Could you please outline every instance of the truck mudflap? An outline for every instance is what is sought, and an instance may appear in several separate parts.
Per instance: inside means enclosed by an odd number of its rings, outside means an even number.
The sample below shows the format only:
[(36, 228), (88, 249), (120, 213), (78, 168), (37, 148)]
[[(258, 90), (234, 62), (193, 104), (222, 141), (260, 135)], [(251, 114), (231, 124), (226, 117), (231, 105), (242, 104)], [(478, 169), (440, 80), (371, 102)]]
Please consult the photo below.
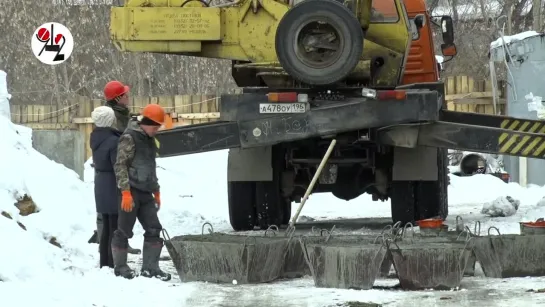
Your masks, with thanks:
[(545, 122), (540, 121), (508, 117), (447, 111), (442, 111), (439, 121), (433, 122), (390, 126), (378, 129), (376, 135), (376, 141), (381, 144), (395, 146), (413, 148), (417, 146), (424, 146), (463, 150), (479, 152), (545, 159)]
[(406, 98), (399, 100), (382, 100), (358, 98), (352, 98), (341, 101), (313, 101), (305, 113), (277, 114), (261, 114), (259, 108), (260, 102), (266, 102), (266, 95), (254, 93), (222, 96), (220, 113), (231, 120), (178, 127), (172, 129), (160, 131), (156, 136), (156, 143), (158, 147), (158, 156), (165, 157), (233, 148), (248, 148), (273, 145), (284, 142), (289, 142), (316, 137), (326, 137), (340, 133), (361, 130), (398, 124), (438, 120), (441, 105), (440, 95), (437, 91), (419, 90), (407, 91)]

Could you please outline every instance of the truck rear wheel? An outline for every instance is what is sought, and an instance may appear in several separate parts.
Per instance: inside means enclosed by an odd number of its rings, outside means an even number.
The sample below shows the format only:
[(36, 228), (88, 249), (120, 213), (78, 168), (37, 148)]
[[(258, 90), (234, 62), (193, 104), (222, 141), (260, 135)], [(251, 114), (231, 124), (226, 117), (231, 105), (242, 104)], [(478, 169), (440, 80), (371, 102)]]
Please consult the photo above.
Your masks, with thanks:
[(262, 229), (266, 229), (272, 225), (280, 226), (289, 223), (289, 219), (291, 216), (291, 203), (290, 199), (284, 196), (282, 192), (282, 180), (281, 182), (282, 173), (285, 168), (285, 151), (279, 146), (273, 146), (271, 166), (273, 170), (273, 181), (261, 181), (256, 183), (256, 189), (255, 200), (257, 216), (257, 225)]
[(391, 215), (392, 217), (393, 223), (400, 222), (403, 224), (410, 223), (414, 222), (416, 214), (415, 209), (416, 209), (415, 202), (415, 182), (411, 181), (395, 181), (391, 183), (390, 188)]
[(417, 219), (424, 219), (438, 216), (444, 219), (448, 216), (448, 184), (449, 180), (448, 173), (448, 151), (445, 149), (438, 149), (438, 181), (425, 181), (417, 182), (415, 193), (417, 201), (416, 206)]
[(443, 149), (438, 149), (438, 181), (396, 181), (392, 182), (390, 189), (391, 210), (392, 218), (394, 223), (399, 221), (404, 224), (418, 220), (439, 217), (445, 220), (448, 215), (448, 161), (447, 150)]
[(256, 204), (255, 200), (256, 184), (255, 182), (242, 181), (244, 182), (228, 182), (228, 200), (230, 223), (232, 227), (235, 231), (244, 231), (253, 230), (256, 224)]
[(287, 73), (299, 81), (312, 85), (326, 85), (333, 84), (346, 78), (357, 66), (363, 51), (364, 35), (360, 24), (355, 15), (340, 2), (332, 0), (307, 0), (296, 5), (285, 14), (278, 25), (275, 41), (276, 52), (280, 64)]

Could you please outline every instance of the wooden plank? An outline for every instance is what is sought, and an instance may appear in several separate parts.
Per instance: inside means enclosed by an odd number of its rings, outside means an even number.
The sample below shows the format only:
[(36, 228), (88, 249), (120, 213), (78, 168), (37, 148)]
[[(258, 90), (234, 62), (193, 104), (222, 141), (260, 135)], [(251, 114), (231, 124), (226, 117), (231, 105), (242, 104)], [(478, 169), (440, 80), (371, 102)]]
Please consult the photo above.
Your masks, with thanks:
[[(191, 95), (190, 98), (190, 102), (191, 106), (190, 109), (191, 109), (190, 113), (200, 113), (200, 108), (202, 107), (201, 100), (201, 95)], [(199, 119), (193, 119), (189, 122), (191, 122), (191, 124), (196, 124), (201, 123), (201, 120)]]
[(21, 105), (10, 105), (10, 114), (12, 121), (13, 122), (19, 124), (17, 123), (21, 123), (22, 118), (21, 109)]
[(20, 123), (27, 123), (29, 121), (28, 116), (28, 110), (29, 110), (27, 105), (22, 105), (20, 109), (21, 116), (21, 120)]
[(53, 118), (57, 115), (52, 112), (51, 109), (51, 105), (44, 105), (43, 108), (44, 113), (44, 117), (42, 121), (44, 123), (51, 123)]
[(460, 82), (460, 91), (457, 92), (459, 93), (468, 93), (470, 92), (468, 78), (467, 76), (459, 76)]
[[(199, 113), (207, 113), (211, 111), (209, 107), (209, 103), (212, 98), (213, 100), (213, 96), (207, 95), (202, 95), (201, 97), (201, 101)], [(207, 118), (203, 119), (201, 119), (201, 122), (209, 122), (209, 119)]]
[(183, 96), (177, 95), (178, 96), (174, 96), (174, 111), (172, 115), (174, 119), (174, 124), (175, 126), (178, 121), (177, 114), (182, 110), (183, 104)]
[[(473, 92), (475, 91), (475, 87), (474, 80), (472, 77), (467, 77), (467, 91), (469, 92)], [(468, 111), (471, 112), (475, 113), (477, 112), (476, 108), (477, 104), (466, 104), (468, 107)]]
[(45, 109), (43, 105), (34, 105), (33, 107), (33, 111), (35, 115), (35, 122), (43, 122), (47, 119), (46, 118), (44, 110)]
[(94, 110), (96, 108), (104, 105), (103, 101), (100, 99), (93, 99), (92, 102), (92, 109)]
[(28, 123), (23, 125), (34, 130), (77, 130), (78, 128), (79, 127), (75, 124), (65, 123)]
[(158, 104), (159, 100), (158, 101), (158, 97), (149, 97), (149, 104)]
[(484, 91), (491, 92), (492, 92), (492, 84), (491, 80), (487, 79), (485, 82), (485, 86)]
[(186, 120), (200, 120), (217, 119), (221, 116), (219, 112), (204, 112), (202, 113), (188, 113), (182, 114), (178, 113), (178, 118)]
[[(178, 112), (179, 113), (191, 113), (191, 96), (189, 96), (185, 95), (181, 97), (182, 101), (182, 106)], [(182, 120), (181, 124), (185, 125), (190, 124), (193, 122), (190, 120)]]
[(453, 77), (449, 77), (447, 78), (446, 87), (446, 96), (451, 95), (456, 93), (455, 90), (455, 78)]
[(150, 100), (149, 97), (134, 97), (134, 101), (133, 103), (131, 112), (134, 113), (140, 113), (144, 107), (144, 106), (148, 105)]
[(28, 118), (27, 122), (32, 122), (32, 123), (36, 122), (36, 116), (34, 112), (34, 105), (28, 105), (27, 108), (27, 112)]
[[(490, 98), (480, 98), (482, 99), (476, 98), (471, 98), (469, 99), (462, 99), (447, 101), (455, 104), (459, 104), (478, 105), (492, 105), (494, 101)], [(498, 99), (497, 102), (498, 105), (504, 104), (508, 103), (506, 99)]]
[[(455, 92), (457, 95), (462, 94), (464, 94), (468, 92), (467, 85), (467, 79), (463, 79), (464, 76), (456, 76), (455, 79)], [(456, 106), (456, 110), (462, 112), (468, 112), (469, 110), (466, 105), (459, 104), (457, 105)], [(464, 86), (464, 81), (466, 84), (466, 86)]]
[[(70, 122), (71, 114), (74, 113), (75, 113), (73, 109), (68, 107), (68, 106), (63, 105), (59, 105), (58, 107), (58, 111), (60, 115), (59, 118), (59, 122), (65, 123), (69, 123)], [(77, 106), (78, 108), (80, 107), (78, 106)]]
[(77, 117), (72, 120), (72, 123), (77, 124), (92, 124), (93, 122), (92, 118), (90, 117)]
[(52, 104), (51, 107), (51, 113), (52, 111), (54, 115), (51, 121), (51, 123), (59, 123), (60, 119), (61, 121), (62, 115), (60, 111), (59, 113), (59, 108), (58, 104)]
[(83, 110), (84, 114), (82, 114), (86, 117), (90, 117), (93, 110), (93, 104), (91, 99), (87, 99), (87, 100), (83, 107), (84, 107)]
[(475, 88), (475, 80), (471, 77), (467, 77), (468, 87), (468, 92), (477, 92), (477, 90)]
[(89, 99), (88, 99), (85, 97), (79, 97), (78, 100), (78, 107), (76, 115), (75, 113), (74, 115), (78, 117), (86, 117), (90, 116), (87, 112), (89, 104)]
[(445, 96), (445, 100), (450, 101), (451, 101), (459, 99), (478, 98), (492, 98), (494, 93), (490, 92), (470, 92), (468, 93), (464, 93), (450, 94)]
[(157, 103), (165, 109), (165, 113), (166, 111), (172, 118), (176, 114), (174, 106), (174, 97), (172, 96), (160, 96), (158, 97), (158, 101)]
[[(207, 112), (205, 113), (177, 113), (177, 118), (181, 119), (190, 120), (216, 119), (220, 117), (220, 113), (218, 112)], [(93, 122), (92, 118), (90, 117), (80, 118), (82, 117), (78, 117), (73, 119), (73, 124), (82, 125), (88, 124), (92, 124)]]

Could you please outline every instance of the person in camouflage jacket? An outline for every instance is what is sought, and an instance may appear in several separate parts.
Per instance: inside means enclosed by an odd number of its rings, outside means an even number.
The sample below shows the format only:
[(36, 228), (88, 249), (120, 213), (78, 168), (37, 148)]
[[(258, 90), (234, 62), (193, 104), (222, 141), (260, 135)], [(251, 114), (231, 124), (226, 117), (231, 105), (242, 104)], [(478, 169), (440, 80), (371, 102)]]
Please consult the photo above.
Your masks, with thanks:
[(156, 172), (156, 160), (157, 149), (154, 137), (164, 121), (165, 115), (163, 108), (156, 104), (149, 104), (143, 109), (141, 118), (131, 120), (127, 128), (119, 139), (117, 158), (114, 168), (117, 184), (122, 194), (121, 208), (118, 221), (118, 227), (113, 236), (112, 243), (112, 249), (115, 275), (131, 279), (137, 275), (127, 264), (128, 240), (133, 237), (133, 229), (137, 218), (144, 229), (144, 247), (143, 245), (141, 275), (145, 277), (155, 277), (168, 282), (172, 276), (159, 268), (159, 259), (164, 243), (160, 235), (162, 227), (158, 217), (158, 211), (161, 205), (160, 188)]

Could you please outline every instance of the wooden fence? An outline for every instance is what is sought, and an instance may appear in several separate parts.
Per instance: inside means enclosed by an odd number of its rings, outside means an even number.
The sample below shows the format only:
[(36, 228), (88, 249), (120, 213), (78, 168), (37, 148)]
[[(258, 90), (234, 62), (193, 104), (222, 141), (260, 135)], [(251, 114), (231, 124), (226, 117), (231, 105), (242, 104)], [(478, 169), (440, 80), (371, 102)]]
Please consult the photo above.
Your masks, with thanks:
[[(104, 101), (97, 99), (91, 99), (79, 96), (74, 98), (71, 104), (65, 106), (49, 105), (11, 105), (12, 121), (39, 130), (56, 130), (71, 129), (81, 131), (85, 137), (86, 159), (92, 155), (89, 146), (89, 136), (93, 126), (90, 114), (94, 108), (103, 105)], [(211, 95), (179, 95), (175, 96), (143, 97), (131, 97), (130, 107), (131, 113), (139, 113), (144, 106), (150, 103), (156, 103), (164, 107), (168, 114), (169, 126), (175, 126), (193, 124), (214, 121), (219, 118), (219, 97)], [(467, 112), (494, 114), (492, 100), (492, 88), (489, 81), (483, 80), (476, 80), (466, 76), (448, 77), (445, 81), (445, 87), (448, 110)], [(505, 114), (506, 100), (498, 96), (498, 108), (499, 114)]]
[(455, 77), (448, 77), (445, 81), (445, 89), (447, 105), (449, 110), (463, 112), (469, 112), (494, 115), (492, 114), (506, 114), (506, 110), (507, 104), (505, 99), (506, 95), (505, 89), (503, 81), (498, 82), (497, 89), (498, 96), (496, 102), (496, 113), (494, 113), (492, 85), (489, 80), (474, 80), (473, 78), (465, 76), (457, 76)]
[[(85, 145), (86, 151), (85, 160), (91, 156), (91, 151), (89, 145), (89, 136), (93, 128), (93, 123), (90, 116), (93, 109), (99, 106), (104, 105), (104, 101), (97, 99), (91, 99), (84, 97), (76, 97), (73, 104), (67, 106), (45, 105), (12, 105), (11, 110), (12, 122), (24, 125), (36, 130), (78, 130), (82, 132), (85, 138)], [(176, 96), (142, 97), (132, 97), (130, 103), (130, 111), (135, 114), (139, 113), (144, 106), (150, 103), (156, 103), (164, 107), (168, 115), (168, 122), (175, 126), (184, 125), (214, 121), (219, 117), (219, 97), (211, 95), (178, 95)]]

